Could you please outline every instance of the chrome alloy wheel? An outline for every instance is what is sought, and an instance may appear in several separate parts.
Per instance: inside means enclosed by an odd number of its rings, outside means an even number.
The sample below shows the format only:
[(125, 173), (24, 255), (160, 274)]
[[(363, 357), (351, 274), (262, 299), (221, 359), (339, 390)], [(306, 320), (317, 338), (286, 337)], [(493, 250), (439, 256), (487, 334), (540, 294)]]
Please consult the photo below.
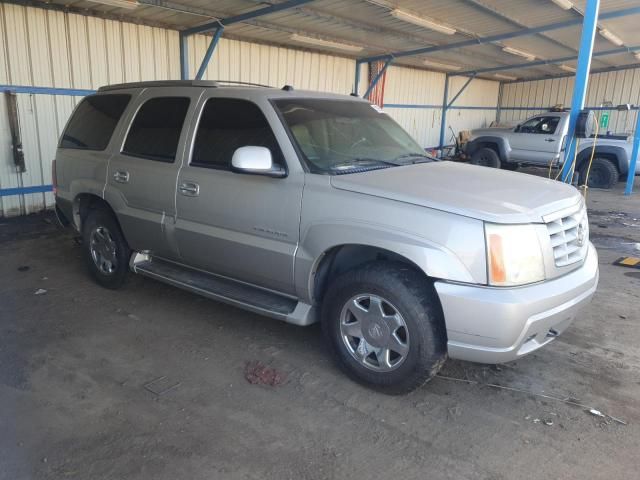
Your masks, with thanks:
[(91, 256), (97, 268), (103, 273), (109, 275), (113, 274), (117, 267), (116, 247), (116, 243), (107, 228), (98, 224), (92, 231), (90, 235), (90, 250)]
[(368, 369), (379, 372), (386, 372), (394, 370), (402, 364), (409, 351), (409, 334), (405, 321), (395, 306), (380, 296), (369, 294), (359, 294), (348, 300), (341, 311), (340, 320), (340, 332), (342, 340), (353, 358)]

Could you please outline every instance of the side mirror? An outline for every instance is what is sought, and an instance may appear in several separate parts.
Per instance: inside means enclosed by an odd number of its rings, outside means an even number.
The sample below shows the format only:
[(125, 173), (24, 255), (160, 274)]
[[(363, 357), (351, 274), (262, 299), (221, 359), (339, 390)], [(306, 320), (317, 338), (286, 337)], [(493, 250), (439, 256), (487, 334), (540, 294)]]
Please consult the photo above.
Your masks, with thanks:
[(270, 176), (275, 177), (282, 177), (286, 176), (286, 172), (280, 165), (274, 165), (271, 152), (268, 148), (259, 146), (245, 146), (237, 149), (233, 155), (231, 165), (234, 172), (239, 173)]
[(516, 125), (516, 126), (514, 130), (514, 132), (519, 132), (521, 127), (521, 124), (520, 124)]

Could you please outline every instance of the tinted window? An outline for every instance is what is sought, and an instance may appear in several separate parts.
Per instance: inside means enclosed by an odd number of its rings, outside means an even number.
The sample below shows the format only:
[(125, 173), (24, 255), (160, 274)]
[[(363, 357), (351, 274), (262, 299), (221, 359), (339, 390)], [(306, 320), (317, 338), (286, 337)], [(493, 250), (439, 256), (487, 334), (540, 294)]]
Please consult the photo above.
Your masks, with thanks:
[(175, 160), (179, 139), (190, 102), (189, 98), (177, 97), (157, 97), (144, 103), (136, 115), (131, 126), (123, 149), (123, 153), (134, 156), (171, 163)]
[(119, 120), (127, 106), (130, 99), (130, 95), (118, 94), (98, 95), (86, 97), (78, 106), (68, 124), (59, 145), (62, 148), (96, 150), (104, 150), (108, 144)]
[(207, 101), (202, 112), (194, 145), (191, 164), (215, 168), (229, 168), (233, 154), (237, 148), (245, 146), (262, 146), (270, 149), (274, 163), (284, 166), (283, 157), (274, 135), (264, 115), (257, 105), (248, 101), (235, 99), (215, 98)]

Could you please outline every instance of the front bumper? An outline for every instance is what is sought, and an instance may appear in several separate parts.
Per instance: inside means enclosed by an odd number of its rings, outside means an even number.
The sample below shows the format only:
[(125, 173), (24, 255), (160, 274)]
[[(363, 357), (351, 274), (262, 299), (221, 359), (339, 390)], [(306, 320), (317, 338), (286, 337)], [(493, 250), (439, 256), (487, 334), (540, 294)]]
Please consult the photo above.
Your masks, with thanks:
[(590, 243), (587, 255), (582, 267), (561, 277), (533, 285), (514, 288), (496, 288), (456, 284), (439, 281), (435, 283), (445, 317), (448, 339), (448, 353), (451, 358), (484, 363), (502, 363), (514, 360), (533, 351), (550, 342), (568, 327), (582, 307), (589, 303), (596, 289), (599, 277), (597, 252)]

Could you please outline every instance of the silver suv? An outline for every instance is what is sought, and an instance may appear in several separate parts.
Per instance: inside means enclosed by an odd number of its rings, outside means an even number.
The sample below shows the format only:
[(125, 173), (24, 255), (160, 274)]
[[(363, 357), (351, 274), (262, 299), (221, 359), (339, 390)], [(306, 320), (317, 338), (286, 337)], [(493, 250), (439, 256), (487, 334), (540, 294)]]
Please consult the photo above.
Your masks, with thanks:
[(107, 86), (78, 104), (62, 135), (54, 164), (57, 209), (82, 235), (87, 265), (96, 282), (108, 288), (119, 288), (130, 271), (257, 313), (302, 326), (319, 321), (338, 362), (351, 377), (388, 392), (408, 392), (432, 377), (448, 357), (486, 363), (512, 361), (550, 342), (566, 328), (595, 291), (598, 279), (597, 254), (588, 240), (588, 222), (583, 198), (575, 188), (561, 183), (520, 174), (434, 160), (382, 110), (360, 98), (295, 90), (231, 86), (199, 81), (168, 81)]

